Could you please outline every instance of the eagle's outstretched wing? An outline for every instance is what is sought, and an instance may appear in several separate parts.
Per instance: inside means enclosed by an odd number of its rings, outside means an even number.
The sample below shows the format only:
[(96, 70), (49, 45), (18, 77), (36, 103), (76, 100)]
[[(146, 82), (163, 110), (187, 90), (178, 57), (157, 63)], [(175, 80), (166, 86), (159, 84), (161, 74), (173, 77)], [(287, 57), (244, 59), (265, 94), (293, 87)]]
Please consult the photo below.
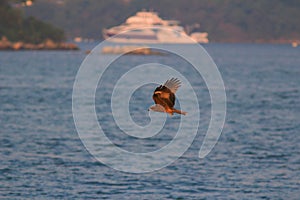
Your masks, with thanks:
[(178, 89), (181, 85), (181, 81), (179, 79), (175, 78), (171, 78), (171, 79), (166, 81), (164, 85), (166, 87), (174, 94), (175, 94)]

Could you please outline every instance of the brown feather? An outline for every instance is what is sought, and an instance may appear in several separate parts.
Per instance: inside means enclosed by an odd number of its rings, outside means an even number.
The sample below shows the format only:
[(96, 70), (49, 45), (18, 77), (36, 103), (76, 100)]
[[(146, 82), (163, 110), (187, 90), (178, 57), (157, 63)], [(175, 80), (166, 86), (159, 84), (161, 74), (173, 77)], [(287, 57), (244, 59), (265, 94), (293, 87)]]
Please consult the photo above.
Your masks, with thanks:
[(186, 112), (183, 112), (174, 108), (176, 98), (174, 92), (178, 91), (176, 90), (180, 87), (181, 81), (176, 78), (172, 78), (172, 79), (165, 81), (167, 82), (163, 85), (161, 85), (155, 89), (154, 93), (152, 97), (155, 103), (160, 105), (163, 106), (166, 112), (172, 115), (174, 112), (180, 114), (186, 114)]

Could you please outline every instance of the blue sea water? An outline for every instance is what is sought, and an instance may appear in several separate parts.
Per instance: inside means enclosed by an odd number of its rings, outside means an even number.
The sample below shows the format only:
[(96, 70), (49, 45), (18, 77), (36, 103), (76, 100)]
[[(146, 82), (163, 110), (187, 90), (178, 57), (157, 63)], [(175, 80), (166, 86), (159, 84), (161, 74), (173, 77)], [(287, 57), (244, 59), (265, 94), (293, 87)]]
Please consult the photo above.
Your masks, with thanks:
[[(221, 136), (217, 144), (207, 157), (199, 159), (198, 154), (203, 138), (202, 132), (206, 130), (210, 116), (209, 94), (204, 82), (192, 72), (183, 70), (189, 67), (187, 63), (165, 56), (140, 56), (130, 55), (120, 58), (119, 62), (106, 73), (116, 75), (114, 79), (102, 81), (106, 84), (96, 92), (96, 110), (99, 121), (107, 135), (115, 144), (130, 151), (146, 152), (152, 151), (165, 145), (171, 140), (178, 125), (179, 116), (169, 118), (167, 135), (159, 135), (148, 143), (121, 134), (110, 114), (109, 96), (116, 79), (133, 65), (155, 61), (169, 65), (180, 65), (182, 70), (199, 91), (201, 118), (199, 131), (192, 145), (183, 156), (170, 165), (160, 170), (143, 174), (134, 174), (117, 171), (97, 161), (85, 148), (78, 135), (74, 124), (72, 112), (72, 90), (76, 74), (86, 55), (84, 51), (91, 48), (96, 44), (84, 44), (79, 51), (0, 51), (0, 198), (5, 199), (299, 199), (300, 189), (300, 49), (285, 45), (223, 44), (208, 44), (204, 46), (216, 63), (224, 81), (227, 98), (227, 112), (225, 125)], [(151, 98), (144, 98), (146, 90), (152, 92), (155, 84), (149, 84), (137, 90), (130, 101), (130, 110), (133, 120), (142, 125), (149, 123), (146, 109), (153, 103)]]

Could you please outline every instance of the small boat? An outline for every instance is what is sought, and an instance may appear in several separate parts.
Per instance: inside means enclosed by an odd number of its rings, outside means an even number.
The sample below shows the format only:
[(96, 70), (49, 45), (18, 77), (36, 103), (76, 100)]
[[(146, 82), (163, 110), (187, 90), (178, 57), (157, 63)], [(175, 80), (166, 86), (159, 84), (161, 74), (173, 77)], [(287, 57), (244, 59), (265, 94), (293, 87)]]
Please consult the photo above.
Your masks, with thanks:
[(207, 33), (202, 34), (197, 33), (196, 37), (191, 38), (184, 30), (182, 26), (180, 26), (178, 21), (174, 20), (164, 20), (160, 18), (156, 12), (141, 11), (136, 13), (136, 15), (129, 17), (124, 24), (107, 29), (103, 29), (103, 36), (105, 39), (109, 39), (109, 41), (119, 43), (161, 43), (184, 44), (199, 42), (206, 43), (208, 42)]

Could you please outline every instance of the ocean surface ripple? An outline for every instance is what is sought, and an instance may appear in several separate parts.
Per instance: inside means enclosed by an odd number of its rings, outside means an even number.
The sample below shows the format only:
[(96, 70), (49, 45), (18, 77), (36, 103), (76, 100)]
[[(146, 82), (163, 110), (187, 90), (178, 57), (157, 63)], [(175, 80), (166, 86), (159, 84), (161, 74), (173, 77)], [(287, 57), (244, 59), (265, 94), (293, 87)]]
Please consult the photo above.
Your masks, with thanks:
[[(72, 114), (72, 89), (77, 71), (85, 56), (85, 50), (93, 47), (84, 44), (81, 51), (74, 52), (60, 51), (22, 51), (16, 52), (0, 51), (0, 199), (7, 199), (298, 199), (300, 195), (300, 77), (300, 49), (285, 45), (223, 44), (208, 44), (204, 46), (216, 63), (222, 75), (226, 89), (227, 99), (227, 116), (223, 132), (213, 151), (205, 159), (198, 159), (198, 153), (210, 116), (209, 94), (203, 81), (187, 71), (186, 75), (195, 84), (195, 88), (202, 91), (200, 97), (201, 119), (199, 132), (190, 148), (182, 157), (167, 167), (155, 172), (143, 174), (133, 174), (116, 171), (98, 162), (85, 148), (76, 131)], [(114, 85), (106, 84), (107, 90), (96, 91), (96, 108), (99, 121), (103, 124), (108, 137), (117, 145), (131, 151), (151, 151), (165, 145), (173, 138), (174, 127), (168, 124), (169, 134), (154, 138), (149, 142), (133, 140), (124, 134), (120, 134), (111, 117), (109, 102), (104, 97)], [(144, 90), (138, 89), (131, 100), (139, 103), (130, 104), (133, 119), (139, 124), (149, 123), (146, 109), (153, 104), (151, 96), (145, 100), (141, 96), (145, 96)], [(120, 73), (131, 68), (126, 63), (138, 63), (139, 59), (145, 61), (153, 59), (171, 65), (179, 64), (162, 56), (142, 56), (130, 55), (120, 59), (122, 69), (114, 68), (106, 73)], [(143, 88), (151, 92), (155, 85), (147, 85)], [(179, 125), (176, 116), (173, 121), (175, 128)], [(186, 66), (183, 61), (183, 73)]]

